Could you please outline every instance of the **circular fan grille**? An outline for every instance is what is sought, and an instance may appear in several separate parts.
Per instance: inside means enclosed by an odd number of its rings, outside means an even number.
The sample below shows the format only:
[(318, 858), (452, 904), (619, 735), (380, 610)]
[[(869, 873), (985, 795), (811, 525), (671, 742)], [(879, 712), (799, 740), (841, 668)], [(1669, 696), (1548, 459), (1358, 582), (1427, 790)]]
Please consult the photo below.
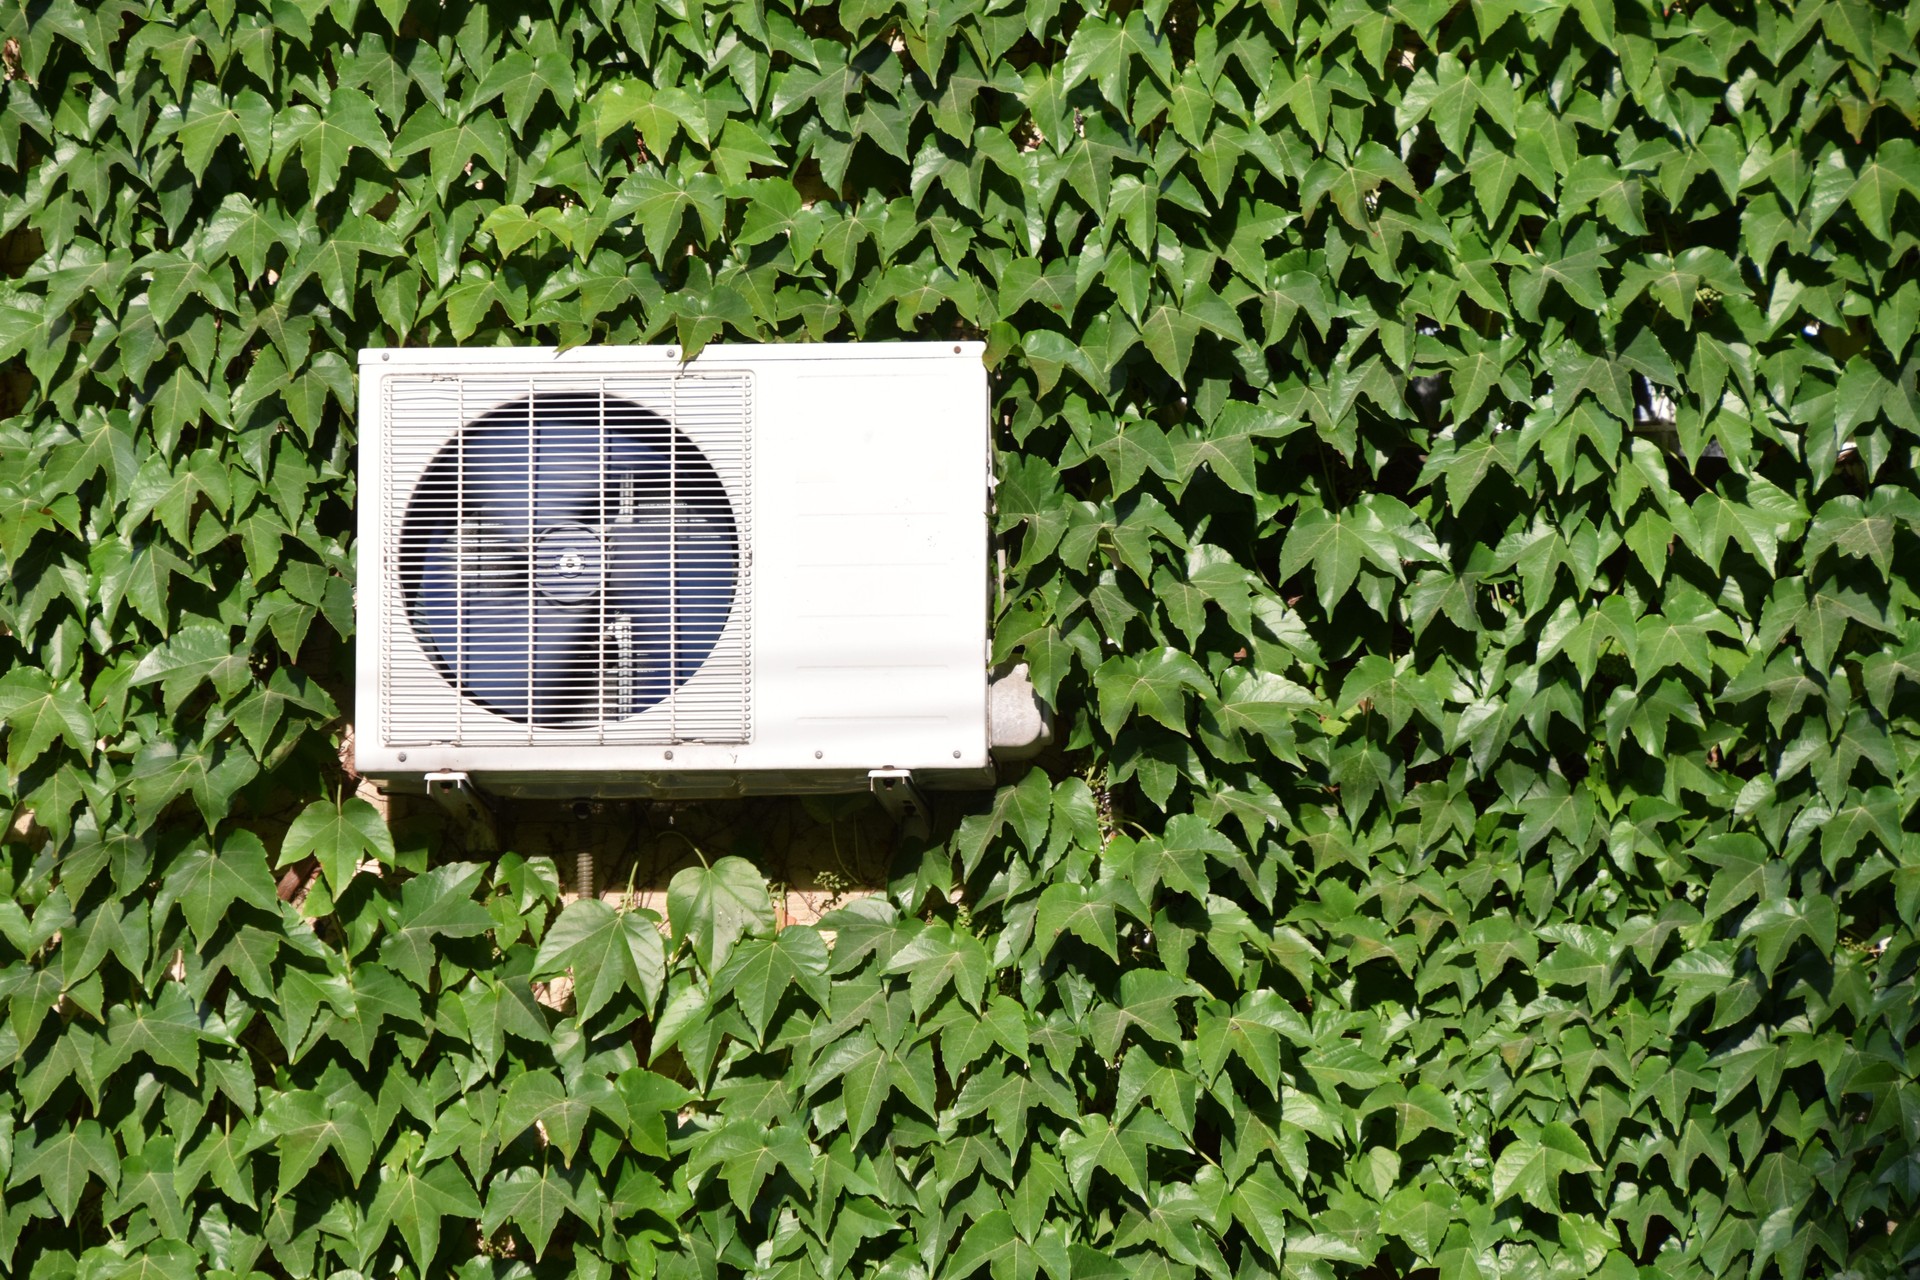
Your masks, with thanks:
[(739, 583), (739, 532), (724, 486), (706, 457), (664, 419), (633, 403), (591, 392), (544, 392), (511, 402), (466, 425), (432, 458), (409, 502), (401, 529), (399, 565), (408, 618), (443, 676), (465, 697), (510, 720), (539, 727), (580, 727), (633, 717), (664, 701), (696, 672), (722, 635)]

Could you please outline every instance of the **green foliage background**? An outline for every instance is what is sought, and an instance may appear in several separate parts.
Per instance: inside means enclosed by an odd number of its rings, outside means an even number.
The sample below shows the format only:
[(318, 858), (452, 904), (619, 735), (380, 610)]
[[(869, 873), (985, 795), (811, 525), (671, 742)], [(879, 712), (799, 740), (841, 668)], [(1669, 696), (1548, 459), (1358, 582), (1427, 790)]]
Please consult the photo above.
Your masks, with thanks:
[[(0, 96), (0, 358), (10, 362), (0, 444), (0, 709), (12, 830), (0, 871), (0, 1269), (15, 1275), (881, 1276), (888, 1280), (1265, 1280), (1272, 1276), (1900, 1276), (1920, 1264), (1915, 918), (1920, 915), (1920, 623), (1916, 3), (1323, 0), (1072, 6), (1053, 0), (551, 0), (10, 0)], [(459, 860), (443, 832), (396, 833), (339, 782), (340, 696), (352, 632), (353, 352), (362, 345), (929, 337), (986, 336), (1002, 414), (998, 517), (1009, 551), (997, 652), (1027, 660), (1061, 712), (1066, 747), (898, 854), (885, 894), (779, 932), (761, 872), (728, 856), (676, 878), (667, 919), (561, 897), (546, 859)]]

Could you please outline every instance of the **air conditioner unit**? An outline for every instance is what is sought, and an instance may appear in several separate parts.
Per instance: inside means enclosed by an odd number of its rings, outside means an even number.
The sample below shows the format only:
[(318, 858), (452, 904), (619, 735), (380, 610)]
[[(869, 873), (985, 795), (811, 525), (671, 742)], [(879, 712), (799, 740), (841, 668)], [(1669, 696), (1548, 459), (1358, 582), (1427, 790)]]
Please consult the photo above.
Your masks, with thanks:
[(990, 440), (987, 384), (978, 343), (711, 346), (684, 364), (676, 347), (368, 350), (360, 353), (358, 663), (356, 769), (396, 785), (451, 773), (485, 791), (528, 796), (713, 796), (867, 789), (878, 776), (932, 786), (988, 786), (993, 778), (988, 641)]

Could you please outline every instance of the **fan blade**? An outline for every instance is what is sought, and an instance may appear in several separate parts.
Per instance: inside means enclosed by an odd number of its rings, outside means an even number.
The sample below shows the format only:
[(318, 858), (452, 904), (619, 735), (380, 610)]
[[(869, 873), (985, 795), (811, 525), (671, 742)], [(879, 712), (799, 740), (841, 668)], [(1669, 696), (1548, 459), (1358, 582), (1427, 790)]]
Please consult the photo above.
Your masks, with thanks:
[(602, 431), (602, 411), (598, 398), (590, 393), (549, 393), (538, 396), (534, 408), (534, 445), (530, 467), (524, 458), (520, 469), (523, 484), (530, 474), (536, 496), (534, 517), (537, 530), (563, 522), (595, 521), (599, 518), (602, 491), (609, 475), (615, 438), (610, 430)]
[[(449, 529), (433, 529), (424, 541), (403, 545), (401, 569), (410, 617), (432, 647), (451, 665), (460, 638), (463, 610), (469, 612), (476, 601), (524, 599), (529, 563), (524, 544), (514, 539), (497, 537), (471, 524)], [(408, 531), (417, 537), (418, 529)]]
[(456, 686), (492, 711), (517, 720), (525, 720), (529, 703), (528, 658), (529, 603), (524, 594), (503, 594), (465, 598), (459, 611), (460, 623), (457, 629), (449, 628), (439, 652), (449, 668)]
[(589, 723), (599, 720), (604, 700), (606, 715), (616, 714), (611, 695), (602, 694), (601, 683), (606, 676), (601, 645), (596, 639), (598, 608), (557, 606), (536, 597), (531, 605), (523, 592), (466, 596), (459, 604), (444, 590), (421, 604), (438, 655), (459, 688), (492, 711), (512, 719), (554, 725)]
[(601, 718), (604, 697), (602, 684), (605, 677), (601, 645), (597, 637), (598, 608), (587, 606), (563, 606), (537, 600), (532, 614), (531, 667), (532, 718), (536, 723), (553, 725), (592, 724)]
[(536, 441), (532, 467), (537, 495), (536, 524), (543, 528), (556, 523), (614, 521), (633, 510), (636, 493), (642, 505), (650, 492), (666, 493), (668, 472), (666, 423), (650, 412), (617, 401), (603, 405), (592, 393), (550, 393), (540, 396), (534, 411)]
[(591, 395), (549, 394), (507, 408), (463, 433), (442, 486), (457, 487), (457, 502), (464, 518), (515, 530), (524, 538), (556, 523), (598, 519), (603, 478), (610, 469), (612, 449), (603, 448), (597, 403)]
[(682, 520), (671, 530), (668, 521), (657, 516), (607, 528), (609, 555), (606, 595), (608, 612), (631, 617), (636, 666), (635, 689), (639, 709), (653, 705), (700, 669), (725, 627), (737, 587), (737, 544), (730, 527), (720, 528), (716, 522)]
[(438, 510), (457, 510), (460, 519), (527, 539), (531, 530), (531, 498), (527, 424), (494, 421), (468, 428), (443, 455), (445, 470), (435, 477)]

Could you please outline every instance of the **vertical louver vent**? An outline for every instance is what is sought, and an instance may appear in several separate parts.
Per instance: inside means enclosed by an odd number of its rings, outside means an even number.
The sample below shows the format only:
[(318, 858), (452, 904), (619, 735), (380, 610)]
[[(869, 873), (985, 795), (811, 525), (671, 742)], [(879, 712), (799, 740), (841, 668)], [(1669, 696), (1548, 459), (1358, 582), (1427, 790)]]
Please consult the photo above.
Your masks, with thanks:
[(750, 616), (748, 462), (751, 386), (744, 375), (595, 378), (402, 377), (387, 379), (389, 526), (400, 531), (390, 559), (386, 673), (389, 742), (457, 744), (743, 742), (749, 739), (748, 625)]

